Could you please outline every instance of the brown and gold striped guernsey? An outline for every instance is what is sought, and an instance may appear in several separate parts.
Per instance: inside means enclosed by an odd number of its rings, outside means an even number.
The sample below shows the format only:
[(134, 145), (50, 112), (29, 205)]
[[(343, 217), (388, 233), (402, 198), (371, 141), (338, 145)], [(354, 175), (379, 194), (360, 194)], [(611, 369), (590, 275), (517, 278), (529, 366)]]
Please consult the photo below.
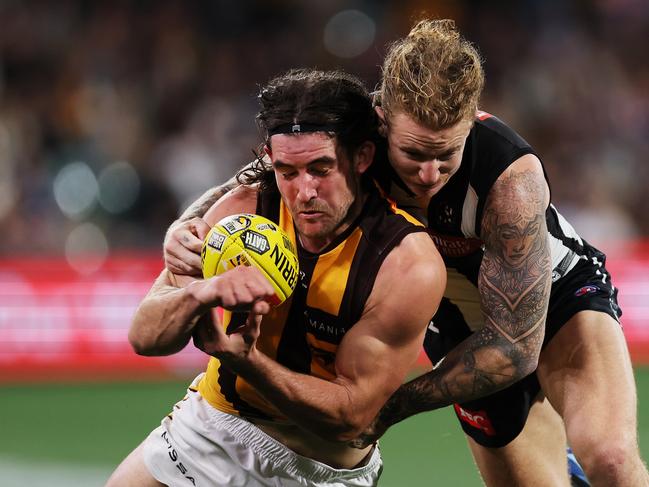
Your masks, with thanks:
[[(298, 251), (300, 274), (296, 290), (291, 298), (264, 317), (257, 346), (262, 352), (294, 371), (329, 380), (335, 378), (334, 365), (337, 348), (347, 330), (359, 320), (379, 269), (385, 256), (409, 233), (426, 230), (417, 220), (380, 195), (373, 187), (362, 212), (353, 225), (336, 239), (321, 253), (313, 254), (303, 249), (296, 238), (292, 219), (276, 190), (270, 190), (260, 193), (256, 212), (279, 224), (290, 236)], [(219, 359), (211, 358), (205, 375), (199, 385), (200, 394), (214, 407), (224, 412), (250, 418), (284, 421), (284, 417), (245, 381), (220, 365)], [(246, 315), (225, 311), (224, 326), (237, 327)]]

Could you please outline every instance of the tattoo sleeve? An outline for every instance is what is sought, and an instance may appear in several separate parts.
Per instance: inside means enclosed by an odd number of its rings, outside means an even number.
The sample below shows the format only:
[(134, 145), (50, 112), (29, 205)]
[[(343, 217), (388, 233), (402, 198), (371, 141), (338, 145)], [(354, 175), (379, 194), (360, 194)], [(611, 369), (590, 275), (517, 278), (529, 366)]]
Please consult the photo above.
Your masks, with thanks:
[(235, 178), (230, 178), (226, 183), (208, 190), (187, 208), (178, 219), (180, 221), (186, 221), (197, 217), (202, 218), (211, 206), (228, 192), (238, 186), (238, 183)]
[(393, 395), (379, 415), (378, 420), (388, 426), (417, 413), (442, 407), (453, 403), (469, 401), (493, 393), (510, 385), (533, 372), (536, 367), (544, 335), (546, 316), (551, 284), (551, 263), (548, 234), (545, 218), (545, 182), (538, 172), (527, 170), (507, 173), (496, 182), (486, 203), (483, 219), (482, 236), (485, 243), (485, 252), (479, 274), (478, 283), (485, 326), (450, 351), (438, 367), (404, 385)]

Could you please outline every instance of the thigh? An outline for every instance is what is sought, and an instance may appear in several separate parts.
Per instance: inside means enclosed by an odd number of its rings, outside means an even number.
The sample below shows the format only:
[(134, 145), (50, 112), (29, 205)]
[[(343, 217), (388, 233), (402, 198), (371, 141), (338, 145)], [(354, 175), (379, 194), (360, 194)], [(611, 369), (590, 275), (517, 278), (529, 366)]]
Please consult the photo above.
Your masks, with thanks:
[(519, 435), (505, 446), (498, 448), (484, 447), (468, 436), (469, 445), (482, 477), (487, 487), (499, 487), (503, 486), (514, 487), (568, 487), (570, 482), (567, 472), (567, 466), (565, 445), (566, 439), (561, 419), (551, 406), (547, 400), (540, 398), (532, 404), (525, 426)]
[(585, 436), (595, 439), (604, 439), (614, 432), (635, 438), (636, 424), (636, 393), (633, 372), (625, 340), (620, 325), (608, 314), (596, 311), (581, 311), (572, 317), (556, 334), (541, 354), (537, 374), (543, 390), (554, 407), (564, 419), (569, 440), (572, 444)]
[(148, 470), (144, 462), (142, 450), (143, 450), (143, 444), (141, 444), (125, 458), (113, 473), (107, 482), (106, 487), (164, 487), (164, 485), (155, 479)]

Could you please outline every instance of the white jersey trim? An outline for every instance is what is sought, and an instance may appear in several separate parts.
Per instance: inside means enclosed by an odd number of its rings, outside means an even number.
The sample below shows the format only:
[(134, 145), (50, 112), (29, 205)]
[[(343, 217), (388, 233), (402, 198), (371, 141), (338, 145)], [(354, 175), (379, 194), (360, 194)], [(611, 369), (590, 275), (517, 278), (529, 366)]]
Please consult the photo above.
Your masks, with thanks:
[(476, 226), (477, 208), (479, 199), (477, 193), (473, 187), (470, 184), (466, 193), (462, 211), (461, 230), (464, 236), (470, 238), (479, 238), (475, 231)]

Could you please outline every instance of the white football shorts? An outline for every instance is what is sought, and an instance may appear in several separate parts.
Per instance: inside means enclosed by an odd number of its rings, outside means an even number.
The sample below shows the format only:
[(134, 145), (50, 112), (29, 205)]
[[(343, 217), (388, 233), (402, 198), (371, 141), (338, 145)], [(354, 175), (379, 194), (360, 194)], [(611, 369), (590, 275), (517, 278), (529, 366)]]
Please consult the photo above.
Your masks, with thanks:
[(169, 486), (223, 487), (304, 486), (366, 487), (376, 485), (382, 470), (382, 461), (378, 446), (374, 448), (367, 463), (361, 467), (353, 469), (336, 469), (322, 463), (297, 454), (246, 420), (214, 409), (197, 391), (188, 390), (188, 395), (173, 408), (172, 419), (168, 416), (163, 419), (160, 426), (151, 432), (144, 443), (144, 461), (151, 474), (159, 481)]

